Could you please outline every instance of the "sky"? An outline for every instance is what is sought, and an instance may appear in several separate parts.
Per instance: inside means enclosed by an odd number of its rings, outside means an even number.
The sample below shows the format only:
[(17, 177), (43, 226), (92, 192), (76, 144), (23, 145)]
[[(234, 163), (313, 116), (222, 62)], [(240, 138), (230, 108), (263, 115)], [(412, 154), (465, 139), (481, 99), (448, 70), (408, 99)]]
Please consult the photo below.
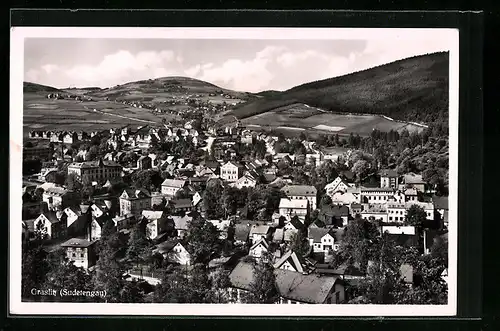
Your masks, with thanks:
[(186, 76), (206, 81), (222, 87), (238, 91), (257, 92), (267, 90), (285, 90), (304, 83), (339, 76), (417, 55), (450, 50), (450, 42), (438, 34), (431, 33), (417, 39), (390, 36), (386, 38), (344, 39), (317, 40), (241, 39), (124, 39), (88, 38), (26, 38), (24, 46), (24, 81), (42, 84), (58, 88), (77, 87), (110, 87), (128, 82), (170, 76)]

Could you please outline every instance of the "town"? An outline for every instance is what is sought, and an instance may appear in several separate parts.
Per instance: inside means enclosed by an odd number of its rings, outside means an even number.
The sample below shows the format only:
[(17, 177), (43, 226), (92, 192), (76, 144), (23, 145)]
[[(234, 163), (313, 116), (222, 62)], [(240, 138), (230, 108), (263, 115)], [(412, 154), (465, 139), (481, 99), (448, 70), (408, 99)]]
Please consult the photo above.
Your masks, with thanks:
[(217, 122), (206, 116), (192, 114), (192, 118), (177, 122), (143, 126), (131, 125), (99, 131), (30, 131), (23, 147), (23, 301), (56, 300), (52, 297), (31, 297), (31, 288), (74, 288), (108, 292), (105, 298), (63, 298), (59, 300), (121, 302), (335, 304), (366, 303), (447, 304), (448, 201), (447, 194), (447, 132), (439, 123), (420, 132), (374, 131), (369, 137), (324, 135), (312, 140), (306, 133), (287, 138), (281, 133), (248, 130), (236, 120), (230, 123)]

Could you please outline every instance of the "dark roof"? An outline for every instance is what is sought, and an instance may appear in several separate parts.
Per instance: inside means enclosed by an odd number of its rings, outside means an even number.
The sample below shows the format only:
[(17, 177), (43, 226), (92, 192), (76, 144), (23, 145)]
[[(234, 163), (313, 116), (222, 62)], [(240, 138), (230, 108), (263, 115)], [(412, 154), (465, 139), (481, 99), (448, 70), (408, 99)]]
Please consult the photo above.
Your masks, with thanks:
[(399, 177), (398, 173), (394, 170), (390, 169), (385, 169), (380, 171), (380, 176), (383, 177)]
[(313, 240), (314, 243), (321, 242), (321, 238), (327, 234), (329, 233), (333, 235), (331, 230), (326, 228), (311, 228), (311, 226), (308, 230), (308, 238)]
[(433, 204), (436, 209), (441, 209), (448, 210), (448, 197), (446, 196), (433, 196), (432, 199)]
[(128, 193), (127, 194), (129, 197), (129, 199), (140, 199), (147, 198), (151, 197), (151, 196), (147, 190), (140, 188), (142, 189), (137, 189), (129, 188), (131, 189), (127, 189), (123, 190)]
[(92, 242), (85, 239), (77, 238), (72, 238), (65, 242), (60, 245), (62, 247), (80, 247), (85, 248), (90, 246), (94, 244), (95, 242), (96, 241), (92, 241)]
[[(274, 270), (276, 281), (276, 286), (279, 293), (283, 298), (302, 302), (319, 304), (324, 303), (329, 293), (331, 293), (339, 277), (319, 277), (313, 274), (307, 275), (297, 272), (279, 269)], [(251, 263), (240, 262), (233, 270), (230, 275), (230, 281), (233, 287), (249, 290), (254, 279), (254, 267)]]
[(348, 207), (344, 205), (340, 206), (336, 205), (332, 206), (328, 205), (326, 206), (322, 206), (320, 213), (326, 216), (335, 217), (349, 216), (349, 209)]
[(51, 224), (60, 222), (61, 220), (61, 218), (59, 217), (57, 217), (57, 213), (53, 211), (50, 211), (42, 213), (48, 220)]
[(250, 227), (246, 224), (236, 224), (234, 227), (234, 239), (238, 241), (245, 241), (248, 239), (250, 231)]
[(187, 208), (192, 207), (192, 200), (190, 199), (177, 199), (173, 200), (170, 200), (169, 203), (171, 203), (174, 207), (175, 208)]
[(291, 223), (294, 227), (295, 229), (300, 230), (304, 227), (304, 224), (297, 218), (299, 217), (292, 217), (289, 223)]
[(284, 187), (280, 190), (282, 191), (289, 196), (316, 196), (317, 192), (317, 190), (314, 186), (304, 185), (288, 185)]

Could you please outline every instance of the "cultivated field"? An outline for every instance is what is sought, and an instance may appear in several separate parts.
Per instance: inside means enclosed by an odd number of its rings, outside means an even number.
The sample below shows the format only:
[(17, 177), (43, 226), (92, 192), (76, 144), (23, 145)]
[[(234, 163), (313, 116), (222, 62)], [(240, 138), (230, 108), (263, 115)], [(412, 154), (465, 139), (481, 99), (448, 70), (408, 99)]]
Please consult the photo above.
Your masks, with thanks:
[(409, 131), (419, 131), (423, 129), (415, 125), (402, 122), (393, 121), (387, 118), (375, 115), (364, 115), (336, 114), (323, 111), (319, 109), (302, 104), (292, 104), (292, 105), (281, 107), (274, 110), (242, 119), (241, 123), (253, 129), (259, 128), (268, 130), (273, 129), (290, 131), (295, 130), (329, 134), (336, 133), (340, 135), (357, 134), (361, 136), (368, 136), (375, 129), (382, 131), (389, 131), (391, 130), (400, 131), (406, 128)]
[(162, 124), (162, 118), (172, 118), (171, 115), (166, 115), (158, 116), (145, 109), (139, 109), (115, 102), (102, 100), (98, 101), (77, 101), (70, 99), (65, 99), (59, 100), (46, 98), (46, 93), (25, 93), (24, 97), (23, 122), (23, 126), (25, 131), (36, 129), (65, 130), (103, 130), (122, 125), (131, 124), (138, 126), (148, 124)]

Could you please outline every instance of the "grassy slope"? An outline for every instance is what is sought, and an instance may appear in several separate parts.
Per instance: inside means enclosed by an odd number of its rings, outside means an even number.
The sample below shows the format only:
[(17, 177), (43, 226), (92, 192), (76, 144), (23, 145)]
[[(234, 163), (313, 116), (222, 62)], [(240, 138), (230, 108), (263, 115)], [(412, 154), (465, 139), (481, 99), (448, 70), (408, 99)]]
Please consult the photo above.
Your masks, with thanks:
[(448, 109), (448, 52), (430, 54), (413, 57), (343, 76), (304, 84), (280, 93), (273, 93), (269, 96), (253, 102), (248, 102), (234, 110), (233, 114), (240, 119), (271, 110), (277, 105), (283, 105), (297, 101), (335, 112), (379, 114), (389, 116), (396, 119), (426, 122), (431, 122), (441, 119), (447, 119)]
[(53, 87), (43, 85), (29, 82), (24, 82), (23, 85), (23, 92), (28, 93), (47, 92), (47, 93), (56, 92), (60, 92), (62, 91), (58, 89)]
[(252, 94), (245, 92), (239, 92), (225, 89), (204, 81), (186, 77), (165, 77), (153, 79), (131, 82), (89, 93), (97, 97), (119, 97), (124, 95), (137, 94), (147, 94), (151, 95), (156, 94), (167, 94), (171, 93), (178, 94), (198, 94), (207, 95), (211, 93), (221, 94), (220, 93), (228, 94), (236, 98), (240, 98), (246, 100), (251, 98)]

